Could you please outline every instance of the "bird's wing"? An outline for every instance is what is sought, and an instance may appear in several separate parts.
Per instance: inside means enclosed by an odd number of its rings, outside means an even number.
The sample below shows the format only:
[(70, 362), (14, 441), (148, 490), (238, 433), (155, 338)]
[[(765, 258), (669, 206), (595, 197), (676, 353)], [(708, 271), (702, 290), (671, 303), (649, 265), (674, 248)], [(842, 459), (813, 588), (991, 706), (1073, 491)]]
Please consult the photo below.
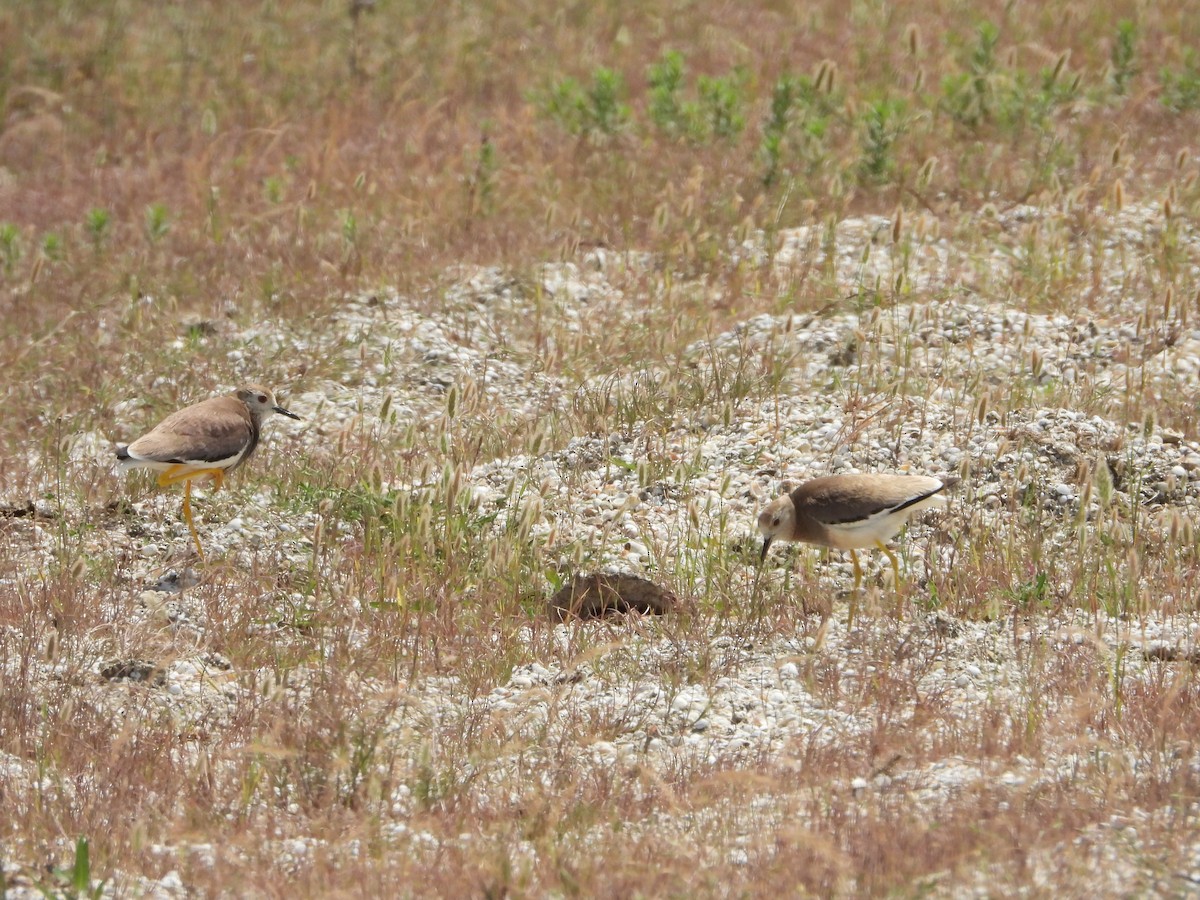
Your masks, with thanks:
[(252, 423), (239, 402), (231, 398), (221, 397), (202, 402), (173, 413), (152, 430), (128, 446), (128, 452), (131, 457), (148, 461), (177, 463), (192, 462), (214, 462), (236, 457), (252, 442), (253, 434)]
[(851, 478), (832, 477), (821, 480), (802, 496), (794, 499), (798, 509), (803, 509), (804, 513), (823, 525), (849, 527), (866, 524), (882, 516), (912, 508), (919, 508), (941, 499), (934, 496), (945, 487), (938, 479), (922, 476), (893, 476), (882, 475)]

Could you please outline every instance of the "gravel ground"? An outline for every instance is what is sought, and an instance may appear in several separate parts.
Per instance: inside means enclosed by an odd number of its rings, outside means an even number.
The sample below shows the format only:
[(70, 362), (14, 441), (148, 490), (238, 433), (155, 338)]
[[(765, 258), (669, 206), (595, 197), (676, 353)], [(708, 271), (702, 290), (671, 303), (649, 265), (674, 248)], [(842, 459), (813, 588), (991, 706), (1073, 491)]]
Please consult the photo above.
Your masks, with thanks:
[[(983, 219), (997, 246), (991, 259), (974, 259), (918, 221), (921, 237), (905, 260), (892, 251), (889, 218), (846, 220), (832, 236), (816, 227), (784, 233), (769, 259), (759, 239), (732, 252), (790, 277), (832, 266), (842, 298), (894, 283), (899, 271), (921, 300), (880, 309), (841, 302), (820, 315), (757, 315), (689, 349), (694, 371), (768, 357), (782, 362), (776, 396), (655, 422), (652, 448), (637, 423), (607, 435), (581, 434), (549, 451), (486, 461), (465, 474), (479, 516), (501, 532), (519, 518), (556, 567), (640, 573), (702, 601), (704, 554), (714, 539), (736, 556), (746, 595), (802, 583), (801, 596), (827, 598), (829, 617), (806, 617), (799, 598), (792, 604), (797, 628), (787, 635), (748, 633), (735, 623), (702, 646), (683, 648), (645, 622), (620, 626), (614, 647), (572, 671), (555, 659), (530, 659), (484, 696), (465, 696), (456, 677), (421, 678), (394, 709), (383, 685), (361, 685), (389, 713), (388, 740), (417, 748), (465, 717), (482, 715), (511, 734), (515, 753), (480, 762), (474, 789), (487, 798), (572, 738), (577, 722), (611, 721), (614, 738), (575, 747), (582, 766), (644, 766), (675, 774), (714, 767), (785, 772), (813, 753), (858, 741), (875, 726), (875, 710), (854, 700), (884, 665), (938, 709), (942, 728), (1021, 708), (1030, 650), (1127, 657), (1127, 679), (1152, 678), (1165, 659), (1195, 654), (1196, 616), (1149, 608), (1132, 617), (1084, 609), (1027, 618), (968, 616), (910, 606), (902, 620), (876, 614), (847, 625), (849, 559), (807, 547), (776, 553), (756, 583), (754, 517), (760, 505), (806, 476), (841, 472), (893, 471), (965, 477), (948, 510), (919, 518), (899, 542), (903, 565), (919, 596), (933, 573), (952, 566), (981, 536), (1019, 531), (1030, 490), (1048, 548), (1070, 549), (1081, 527), (1121, 527), (1106, 510), (1138, 507), (1141, 527), (1168, 539), (1172, 528), (1191, 527), (1200, 494), (1200, 445), (1153, 423), (1121, 421), (1101, 399), (1123, 394), (1132, 379), (1150, 394), (1192, 400), (1200, 394), (1200, 333), (1148, 318), (1142, 250), (1158, 236), (1159, 211), (1127, 207), (1107, 243), (1066, 254), (1086, 277), (1090, 313), (1043, 313), (979, 301), (978, 285), (1002, 282), (1027, 263), (1029, 230), (1051, 227), (1040, 210), (1024, 207)], [(511, 327), (530, 312), (532, 285), (496, 269), (462, 269), (435, 316), (427, 304), (387, 295), (352, 298), (319, 334), (298, 323), (207, 336), (229, 345), (230, 371), (253, 378), (253, 358), (345, 357), (346, 379), (304, 385), (284, 401), (304, 422), (272, 421), (251, 469), (330, 457), (339, 433), (361, 426), (377, 437), (436, 419), (465, 372), (514, 423), (569, 409), (591, 388), (634, 399), (666, 376), (653, 370), (619, 373), (581, 388), (528, 368), (525, 331)], [(131, 514), (92, 534), (93, 550), (118, 558), (120, 589), (101, 597), (111, 627), (90, 642), (89, 665), (49, 656), (21, 677), (53, 687), (67, 678), (76, 702), (118, 719), (133, 704), (158, 706), (188, 732), (220, 733), (243, 693), (263, 690), (270, 672), (240, 672), (208, 646), (207, 608), (221, 599), (220, 585), (168, 560), (188, 543), (175, 493), (134, 491)], [(308, 570), (319, 511), (286, 503), (249, 473), (233, 490), (198, 504), (208, 554), (237, 566)], [(899, 792), (932, 811), (980, 781), (1001, 792), (1070, 780), (1075, 750), (1066, 744), (1050, 757), (996, 771), (977, 761), (953, 758), (864, 772), (839, 787), (848, 797)], [(635, 311), (621, 287), (654, 260), (595, 252), (574, 263), (539, 268), (541, 314), (567, 330)], [(1110, 890), (1163, 888), (1142, 862), (1136, 819), (1090, 830), (1071, 854), (1093, 857)], [(65, 476), (111, 464), (112, 441), (137, 435), (148, 424), (142, 399), (132, 398), (107, 422), (78, 423)], [(37, 513), (7, 520), (3, 539), (23, 550), (33, 572), (54, 554), (56, 528), (91, 513), (40, 500)], [(70, 784), (48, 782), (18, 757), (0, 757), (8, 813), (18, 815), (44, 792), (68, 804)], [(405, 824), (415, 804), (405, 788), (393, 796), (394, 839), (418, 855), (440, 839)], [(662, 676), (683, 652), (735, 674), (683, 685)], [(869, 554), (867, 606), (885, 603), (890, 584), (886, 561)], [(1053, 885), (1062, 848), (1046, 847), (1030, 861), (1031, 883)], [(153, 883), (132, 879), (124, 888), (149, 897), (187, 896), (177, 875)], [(812, 688), (812, 668), (834, 665), (841, 681), (840, 701)], [(692, 818), (663, 816), (632, 827), (664, 834), (698, 827)], [(763, 849), (749, 831), (744, 846), (720, 849), (750, 864)], [(280, 841), (281, 859), (311, 852), (304, 834)], [(1068, 596), (1070, 572), (1050, 571), (1047, 595)], [(1101, 496), (1081, 475), (1107, 469), (1112, 496)], [(553, 639), (567, 648), (576, 628), (614, 629), (606, 624), (557, 626)], [(982, 874), (977, 885), (930, 886), (933, 893), (989, 892)], [(783, 797), (755, 811), (769, 819), (794, 813)], [(311, 684), (301, 668), (286, 686), (301, 702)], [(263, 616), (262, 640), (287, 640), (285, 630)], [(537, 486), (526, 503), (511, 505), (512, 484)], [(383, 492), (419, 491), (421, 485), (400, 479), (381, 484)], [(1199, 851), (1195, 868), (1167, 889), (1200, 883)], [(393, 417), (374, 416), (389, 396)], [(992, 392), (992, 409), (974, 399)], [(335, 540), (355, 539), (350, 525)]]

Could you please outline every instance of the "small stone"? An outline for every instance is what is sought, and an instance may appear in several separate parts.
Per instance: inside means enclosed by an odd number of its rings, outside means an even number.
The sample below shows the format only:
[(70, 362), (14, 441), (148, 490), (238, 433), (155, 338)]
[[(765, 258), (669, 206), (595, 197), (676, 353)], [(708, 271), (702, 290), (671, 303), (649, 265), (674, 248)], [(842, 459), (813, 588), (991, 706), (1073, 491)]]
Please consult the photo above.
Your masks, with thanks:
[(182, 895), (186, 893), (184, 884), (182, 878), (176, 870), (171, 870), (158, 880), (159, 889), (173, 895), (177, 894)]

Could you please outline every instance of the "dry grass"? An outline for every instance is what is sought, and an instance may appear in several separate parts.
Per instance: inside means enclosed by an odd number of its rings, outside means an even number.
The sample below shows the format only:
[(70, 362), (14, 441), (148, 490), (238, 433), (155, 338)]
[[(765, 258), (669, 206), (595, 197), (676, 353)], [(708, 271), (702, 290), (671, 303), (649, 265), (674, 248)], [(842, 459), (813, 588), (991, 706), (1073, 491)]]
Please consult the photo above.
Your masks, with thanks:
[[(672, 444), (678, 422), (743, 422), (774, 397), (806, 391), (789, 374), (800, 361), (770, 346), (699, 360), (689, 348), (759, 314), (864, 314), (855, 383), (824, 384), (860, 424), (900, 442), (940, 377), (914, 343), (902, 374), (876, 349), (899, 303), (934, 310), (951, 293), (911, 287), (917, 262), (841, 297), (831, 266), (781, 268), (733, 252), (803, 224), (830, 247), (845, 216), (902, 212), (892, 238), (917, 253), (930, 232), (952, 239), (957, 291), (1032, 311), (1129, 321), (1131, 368), (1181, 339), (1199, 315), (1195, 251), (1179, 234), (1197, 213), (1195, 9), (1184, 5), (888, 4), (728, 7), (715, 4), (352, 4), (167, 5), (57, 0), (0, 9), (0, 386), (0, 501), (38, 500), (53, 517), (0, 519), (0, 753), (0, 856), (24, 882), (66, 895), (78, 837), (89, 840), (89, 877), (132, 897), (174, 869), (195, 894), (585, 896), (908, 894), (1071, 889), (1090, 877), (1099, 891), (1182, 891), (1194, 866), (1198, 687), (1188, 666), (1163, 665), (1133, 677), (1091, 632), (1099, 615), (1162, 616), (1195, 625), (1198, 539), (1186, 515), (1155, 521), (1131, 508), (1074, 531), (1021, 491), (1019, 453), (1040, 450), (1017, 426), (1030, 408), (1066, 407), (1198, 438), (1198, 397), (1147, 378), (1116, 391), (1087, 380), (1046, 382), (1031, 346), (1028, 372), (958, 382), (961, 421), (1013, 422), (1002, 510), (1013, 527), (994, 531), (960, 508), (955, 533), (939, 538), (956, 566), (927, 573), (927, 605), (993, 628), (1019, 658), (1019, 687), (963, 713), (937, 688), (953, 638), (884, 615), (831, 649), (812, 610), (829, 604), (802, 553), (783, 581), (754, 582), (742, 523), (682, 524), (671, 540), (644, 534), (660, 575), (696, 604), (679, 619), (554, 632), (541, 615), (546, 572), (564, 556), (586, 564), (599, 548), (530, 540), (545, 507), (587, 502), (583, 485), (509, 484), (506, 517), (482, 521), (465, 475), (496, 457), (563, 450), (575, 436), (621, 437), (643, 485), (697, 479), (701, 465)], [(124, 485), (71, 457), (73, 436), (156, 416), (249, 373), (300, 394), (333, 382), (364, 398), (368, 338), (338, 318), (350, 297), (375, 294), (382, 306), (437, 315), (545, 388), (544, 402), (516, 408), (489, 393), (487, 371), (465, 371), (410, 418), (363, 406), (357, 418), (249, 475), (311, 530), (307, 568), (264, 545), (248, 567), (215, 562), (171, 626), (130, 618), (138, 551), (110, 535), (142, 526), (119, 502)], [(611, 686), (650, 682), (677, 693), (742, 675), (756, 646), (792, 640), (801, 683), (819, 705), (873, 723), (710, 760), (703, 752), (614, 764), (603, 746), (647, 724), (638, 705), (576, 703), (569, 678), (532, 692), (517, 715), (499, 716), (482, 701), (531, 662)], [(612, 278), (625, 297), (569, 318), (528, 272), (596, 249), (654, 260)], [(114, 658), (203, 659), (211, 715), (171, 712), (145, 688), (98, 681), (96, 646)], [(1136, 200), (1164, 208), (1163, 226), (1120, 287), (1142, 306), (1114, 308), (1099, 274), (1121, 231), (1113, 214)], [(499, 266), (524, 303), (487, 313), (452, 293), (461, 266)], [(684, 58), (683, 113), (656, 107), (651, 67), (674, 49)], [(410, 351), (400, 344), (383, 374), (408, 399)], [(1083, 455), (1073, 486), (1103, 492), (1103, 477)], [(232, 347), (221, 335), (259, 323), (279, 331)], [(617, 98), (596, 99), (599, 69), (621, 74)], [(436, 714), (423, 700), (448, 687), (461, 703)], [(1015, 231), (1007, 215), (1023, 203), (1043, 213)], [(1134, 22), (1133, 57), (1118, 52), (1122, 19)], [(1079, 625), (1071, 637), (1051, 633), (1060, 616)], [(123, 410), (127, 397), (150, 397), (154, 409)], [(698, 568), (682, 560), (699, 545), (711, 560)], [(720, 125), (717, 97), (742, 125)], [(992, 255), (1019, 260), (999, 276)]]

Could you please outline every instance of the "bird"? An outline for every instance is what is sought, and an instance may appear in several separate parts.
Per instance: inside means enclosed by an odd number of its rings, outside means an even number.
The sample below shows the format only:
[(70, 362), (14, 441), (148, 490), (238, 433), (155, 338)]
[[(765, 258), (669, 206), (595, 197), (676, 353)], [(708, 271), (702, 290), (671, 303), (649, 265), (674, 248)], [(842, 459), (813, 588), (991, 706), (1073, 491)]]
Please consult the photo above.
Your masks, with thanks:
[(192, 481), (212, 478), (215, 492), (223, 485), (225, 474), (239, 467), (251, 456), (258, 444), (264, 420), (275, 412), (298, 421), (302, 418), (281, 406), (270, 389), (257, 384), (249, 384), (229, 394), (208, 399), (174, 412), (144, 435), (130, 443), (116, 447), (117, 464), (123, 469), (144, 468), (159, 472), (157, 483), (161, 488), (182, 482), (186, 485), (182, 511), (199, 557), (203, 562), (204, 555), (193, 520), (190, 501)]
[(946, 501), (941, 492), (958, 479), (940, 480), (934, 477), (887, 474), (843, 474), (813, 478), (768, 504), (758, 516), (758, 529), (764, 537), (760, 561), (765, 561), (768, 549), (774, 540), (797, 541), (849, 551), (853, 560), (856, 592), (861, 585), (862, 571), (856, 550), (875, 547), (882, 550), (898, 574), (898, 560), (885, 543), (901, 529), (913, 513), (923, 509), (945, 506)]

